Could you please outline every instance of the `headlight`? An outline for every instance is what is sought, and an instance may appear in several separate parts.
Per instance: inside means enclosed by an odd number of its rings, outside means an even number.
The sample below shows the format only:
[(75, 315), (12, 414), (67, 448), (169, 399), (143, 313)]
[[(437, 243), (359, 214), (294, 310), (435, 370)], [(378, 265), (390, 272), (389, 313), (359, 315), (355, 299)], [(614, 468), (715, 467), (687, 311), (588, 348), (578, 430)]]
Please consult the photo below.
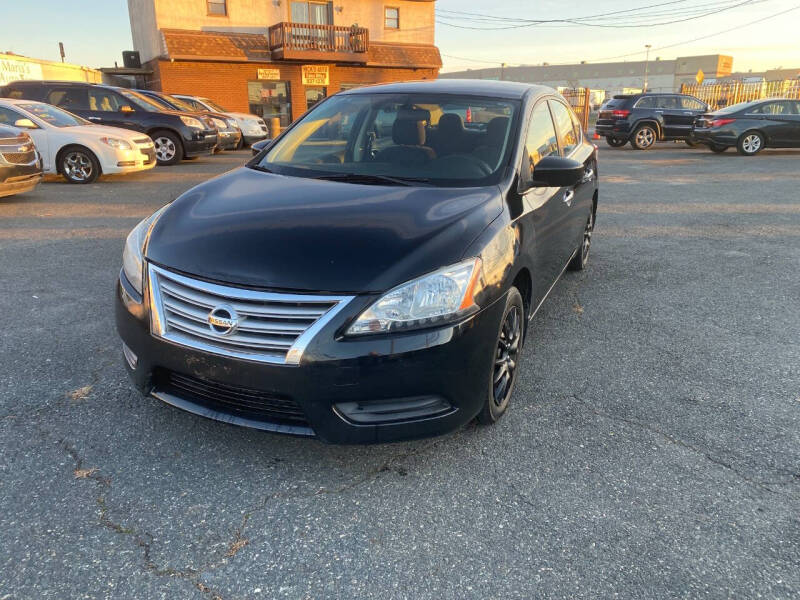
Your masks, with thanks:
[(166, 207), (164, 206), (149, 217), (140, 222), (129, 234), (126, 240), (123, 253), (123, 272), (136, 291), (141, 295), (143, 294), (143, 272), (144, 264), (143, 255), (145, 242), (152, 227)]
[(457, 319), (474, 312), (478, 309), (473, 297), (480, 280), (481, 262), (480, 258), (473, 258), (447, 267), (401, 285), (386, 293), (359, 316), (347, 331), (347, 335), (356, 335), (414, 329), (433, 326)]
[(132, 146), (126, 141), (118, 138), (102, 137), (101, 141), (115, 149), (128, 150), (132, 149)]
[(226, 119), (226, 122), (229, 128), (234, 129), (238, 129), (238, 124), (235, 119)]
[(185, 116), (180, 116), (183, 123), (187, 126), (191, 128), (201, 129), (201, 130), (205, 128), (203, 124), (200, 120), (193, 117)]
[(212, 120), (214, 124), (218, 129), (223, 130), (228, 128), (228, 124), (224, 120), (217, 118), (212, 118)]

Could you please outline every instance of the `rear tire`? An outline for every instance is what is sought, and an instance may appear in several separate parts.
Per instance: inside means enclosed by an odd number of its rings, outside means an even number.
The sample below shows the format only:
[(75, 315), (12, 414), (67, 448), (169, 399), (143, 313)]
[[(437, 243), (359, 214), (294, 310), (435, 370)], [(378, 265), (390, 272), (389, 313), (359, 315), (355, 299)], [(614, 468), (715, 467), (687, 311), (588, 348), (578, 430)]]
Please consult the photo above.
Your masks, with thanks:
[(184, 158), (184, 152), (182, 142), (176, 134), (170, 131), (164, 130), (155, 131), (151, 136), (155, 145), (157, 164), (161, 166), (173, 165), (178, 163)]
[(95, 182), (100, 174), (100, 167), (99, 162), (95, 155), (89, 149), (82, 146), (70, 146), (60, 151), (58, 159), (58, 170), (68, 183), (77, 184), (89, 184)]
[(505, 308), (496, 340), (489, 373), (488, 387), (484, 405), (477, 417), (479, 424), (489, 425), (498, 421), (507, 410), (514, 387), (523, 343), (525, 311), (521, 294), (516, 287), (511, 287), (506, 296)]
[(740, 136), (737, 143), (737, 149), (739, 153), (744, 156), (753, 156), (763, 149), (765, 141), (763, 135), (755, 131), (748, 131)]
[(646, 124), (637, 127), (632, 136), (630, 142), (633, 148), (640, 150), (645, 150), (649, 149), (654, 145), (658, 138), (657, 130), (653, 126)]
[(709, 147), (710, 150), (715, 153), (721, 153), (725, 152), (728, 148), (727, 146), (721, 146), (712, 144)]
[(691, 148), (696, 148), (698, 145), (698, 143), (693, 140), (688, 139), (684, 140), (684, 141), (687, 146)]
[(606, 136), (606, 143), (610, 146), (616, 148), (624, 146), (628, 141), (623, 139), (612, 136)]

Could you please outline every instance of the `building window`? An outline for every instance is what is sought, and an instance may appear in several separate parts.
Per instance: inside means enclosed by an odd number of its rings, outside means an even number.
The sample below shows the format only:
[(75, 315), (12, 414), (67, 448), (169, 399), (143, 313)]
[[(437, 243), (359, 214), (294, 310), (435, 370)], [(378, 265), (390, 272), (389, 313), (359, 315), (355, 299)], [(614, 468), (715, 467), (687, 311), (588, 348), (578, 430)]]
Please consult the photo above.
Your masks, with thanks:
[(399, 29), (399, 8), (393, 7), (385, 7), (385, 28)]
[(227, 16), (226, 0), (207, 0), (207, 11), (208, 15), (217, 16)]

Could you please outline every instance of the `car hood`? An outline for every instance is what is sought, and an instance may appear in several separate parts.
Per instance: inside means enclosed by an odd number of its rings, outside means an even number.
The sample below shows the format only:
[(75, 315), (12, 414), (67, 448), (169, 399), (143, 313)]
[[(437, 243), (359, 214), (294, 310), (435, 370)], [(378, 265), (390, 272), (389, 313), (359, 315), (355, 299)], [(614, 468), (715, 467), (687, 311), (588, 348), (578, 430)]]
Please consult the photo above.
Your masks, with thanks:
[(147, 259), (164, 267), (211, 280), (257, 288), (345, 293), (380, 292), (430, 271), (459, 261), (471, 242), (502, 210), (498, 186), (478, 188), (446, 188), (364, 185), (282, 176), (242, 167), (193, 188), (177, 199), (164, 211), (152, 229), (146, 252)]
[(136, 139), (141, 139), (147, 135), (137, 131), (109, 126), (91, 124), (87, 124), (63, 129), (62, 131), (66, 131), (72, 133), (84, 135), (90, 135), (98, 139), (101, 137), (112, 137), (129, 141)]
[(224, 114), (240, 120), (253, 120), (262, 119), (259, 116), (247, 113), (228, 112)]

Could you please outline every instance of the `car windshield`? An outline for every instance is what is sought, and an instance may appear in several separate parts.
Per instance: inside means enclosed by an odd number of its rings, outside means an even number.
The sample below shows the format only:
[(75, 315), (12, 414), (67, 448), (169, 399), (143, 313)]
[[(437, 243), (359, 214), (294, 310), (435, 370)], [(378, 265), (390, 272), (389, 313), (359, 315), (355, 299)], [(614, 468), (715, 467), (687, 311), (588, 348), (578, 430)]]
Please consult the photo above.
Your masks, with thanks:
[(454, 187), (486, 185), (498, 182), (509, 160), (518, 118), (519, 102), (498, 98), (437, 94), (356, 93), (336, 95), (321, 103), (290, 129), (253, 167), (287, 175), (364, 183), (407, 185), (419, 184)]
[(117, 91), (125, 98), (141, 109), (149, 112), (169, 110), (155, 101), (145, 96), (129, 90), (118, 89)]
[(178, 110), (189, 112), (196, 112), (196, 109), (189, 104), (182, 100), (176, 97), (170, 95), (164, 94), (164, 99), (171, 104)]
[(199, 101), (206, 105), (209, 108), (214, 111), (223, 113), (228, 111), (224, 108), (207, 98), (199, 98)]
[(56, 127), (67, 127), (85, 125), (90, 123), (80, 117), (54, 106), (42, 103), (30, 103), (28, 104), (18, 104), (17, 107), (46, 122)]

